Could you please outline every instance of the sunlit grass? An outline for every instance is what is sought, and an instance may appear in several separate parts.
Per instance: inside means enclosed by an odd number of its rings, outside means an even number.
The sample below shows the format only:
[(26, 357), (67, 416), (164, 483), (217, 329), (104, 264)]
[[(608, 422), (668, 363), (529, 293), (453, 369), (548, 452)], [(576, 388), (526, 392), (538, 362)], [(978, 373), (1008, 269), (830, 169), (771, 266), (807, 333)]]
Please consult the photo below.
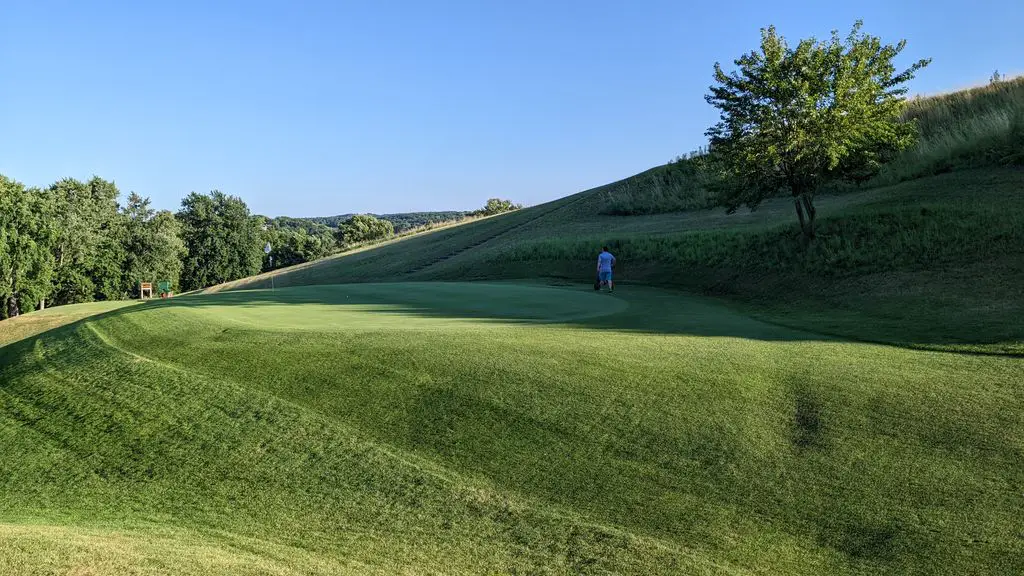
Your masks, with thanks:
[(1016, 389), (1022, 359), (914, 351), (838, 340), (761, 323), (709, 300), (635, 286), (613, 296), (588, 290), (520, 285), (392, 283), (198, 295), (124, 310), (1, 348), (0, 386), (0, 562), (27, 572), (238, 574), (269, 573), (584, 573), (1014, 573), (1023, 567), (1017, 520), (1024, 509), (1019, 462), (1022, 404)]

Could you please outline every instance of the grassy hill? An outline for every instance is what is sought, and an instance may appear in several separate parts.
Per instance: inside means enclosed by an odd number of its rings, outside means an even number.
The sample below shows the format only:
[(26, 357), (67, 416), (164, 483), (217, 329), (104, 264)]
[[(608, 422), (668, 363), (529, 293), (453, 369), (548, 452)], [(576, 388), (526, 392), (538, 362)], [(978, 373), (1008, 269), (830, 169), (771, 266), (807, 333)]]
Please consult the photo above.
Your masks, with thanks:
[[(212, 288), (205, 293), (129, 306), (91, 304), (29, 313), (0, 328), (0, 574), (888, 574), (1024, 574), (1024, 467), (1024, 193), (1024, 172), (1011, 154), (1017, 123), (960, 147), (935, 146), (975, 118), (1007, 108), (1019, 84), (921, 102), (922, 148), (900, 159), (871, 184), (819, 197), (820, 238), (805, 247), (789, 200), (770, 200), (757, 211), (729, 215), (693, 197), (673, 197), (694, 177), (685, 163), (520, 211), (441, 229)], [(615, 295), (590, 290), (596, 253), (606, 243), (619, 257)]]
[(576, 289), (517, 284), (395, 283), (303, 287), (187, 297), (123, 308), (0, 348), (0, 433), (5, 449), (0, 456), (0, 563), (8, 572), (108, 574), (505, 573), (595, 574), (600, 573), (1013, 573), (1024, 569), (1018, 520), (1024, 505), (1020, 461), (1024, 428), (1018, 359), (928, 352), (846, 342), (760, 322), (703, 298), (636, 286), (614, 296)]
[[(821, 240), (806, 250), (797, 234), (791, 202), (781, 199), (767, 203), (756, 212), (727, 215), (721, 208), (642, 216), (601, 216), (604, 189), (600, 188), (514, 213), (415, 237), (375, 249), (328, 259), (275, 274), (276, 287), (357, 282), (540, 278), (561, 282), (590, 282), (595, 257), (602, 244), (608, 244), (621, 261), (616, 275), (621, 282), (665, 286), (727, 298), (736, 305), (773, 322), (859, 339), (919, 346), (1023, 353), (1024, 327), (1018, 320), (1024, 313), (1024, 170), (1013, 168), (987, 168), (948, 173), (889, 186), (829, 195), (819, 199)], [(259, 276), (222, 286), (216, 290), (270, 287), (269, 276)]]
[[(822, 238), (807, 250), (794, 232), (796, 220), (790, 200), (782, 198), (766, 203), (757, 212), (726, 215), (703, 188), (692, 157), (611, 184), (511, 214), (423, 235), (359, 254), (343, 255), (275, 275), (277, 286), (373, 281), (519, 279), (588, 282), (593, 259), (601, 245), (609, 245), (620, 260), (618, 281), (672, 287), (724, 298), (765, 320), (850, 338), (929, 348), (1024, 354), (1024, 277), (1024, 157), (1024, 81), (1023, 77), (969, 90), (912, 101), (906, 116), (919, 123), (919, 144), (887, 166), (875, 180), (859, 188), (833, 190), (818, 200)], [(267, 287), (268, 276), (257, 276), (214, 289)]]

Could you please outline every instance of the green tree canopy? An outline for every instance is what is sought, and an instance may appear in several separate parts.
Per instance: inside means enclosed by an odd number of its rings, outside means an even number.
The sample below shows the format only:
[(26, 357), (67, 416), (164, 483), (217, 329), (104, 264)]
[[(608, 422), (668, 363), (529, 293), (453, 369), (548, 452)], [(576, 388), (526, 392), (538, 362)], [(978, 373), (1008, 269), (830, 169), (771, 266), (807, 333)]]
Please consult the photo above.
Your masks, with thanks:
[(170, 211), (154, 211), (150, 206), (150, 200), (132, 192), (122, 212), (125, 222), (125, 244), (126, 256), (124, 268), (125, 282), (133, 293), (141, 282), (158, 282), (162, 280), (169, 280), (173, 286), (178, 286), (182, 268), (182, 260), (187, 253), (181, 235), (181, 225)]
[(30, 310), (50, 293), (53, 268), (52, 245), (57, 235), (57, 230), (53, 197), (50, 193), (36, 189), (27, 189), (20, 183), (0, 175), (0, 318), (20, 315), (23, 310)]
[(124, 283), (123, 268), (125, 256), (123, 241), (124, 227), (118, 211), (117, 199), (119, 192), (115, 185), (96, 176), (86, 182), (66, 177), (47, 188), (54, 200), (57, 214), (58, 234), (53, 246), (55, 263), (53, 299), (55, 305), (125, 297), (127, 288)]
[(182, 227), (182, 236), (187, 252), (183, 265), (181, 284), (184, 290), (196, 289), (256, 274), (260, 271), (263, 258), (264, 237), (261, 228), (262, 219), (251, 215), (247, 206), (240, 198), (213, 190), (208, 196), (192, 192), (182, 200), (182, 209), (175, 215)]
[[(267, 233), (267, 241), (271, 246), (272, 267), (276, 268), (298, 264), (315, 260), (328, 256), (336, 247), (336, 243), (332, 230), (321, 223), (305, 222), (300, 226), (295, 226), (289, 222), (281, 226), (278, 219), (273, 219)], [(269, 257), (264, 265), (264, 270), (271, 270), (271, 261)]]
[(734, 60), (738, 70), (727, 74), (717, 62), (707, 101), (719, 109), (721, 120), (709, 129), (711, 152), (723, 177), (723, 199), (730, 211), (744, 204), (753, 209), (765, 198), (787, 189), (793, 198), (803, 233), (808, 238), (814, 238), (814, 196), (823, 184), (836, 180), (864, 178), (876, 172), (881, 164), (914, 141), (914, 126), (901, 120), (907, 81), (930, 60), (920, 60), (898, 73), (893, 61), (904, 49), (905, 41), (889, 46), (876, 37), (861, 33), (862, 22), (858, 21), (844, 40), (834, 31), (829, 42), (805, 39), (792, 49), (773, 27), (762, 30), (761, 48)]
[(489, 198), (483, 209), (470, 213), (473, 215), (494, 215), (521, 209), (523, 205), (516, 204), (509, 200), (498, 198)]
[(336, 234), (339, 244), (350, 245), (366, 241), (388, 238), (394, 234), (394, 226), (390, 221), (384, 220), (368, 214), (354, 216), (340, 223)]

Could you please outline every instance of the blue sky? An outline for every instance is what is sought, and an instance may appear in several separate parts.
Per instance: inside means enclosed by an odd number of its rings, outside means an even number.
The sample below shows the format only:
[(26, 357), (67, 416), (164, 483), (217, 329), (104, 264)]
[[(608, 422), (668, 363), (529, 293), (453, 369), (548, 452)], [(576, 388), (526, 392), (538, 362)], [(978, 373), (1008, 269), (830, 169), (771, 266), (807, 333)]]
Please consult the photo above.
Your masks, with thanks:
[(257, 214), (298, 216), (475, 208), (494, 195), (533, 205), (630, 175), (704, 144), (703, 132), (717, 116), (703, 100), (715, 61), (726, 63), (757, 45), (760, 27), (774, 23), (789, 40), (847, 29), (857, 17), (865, 20), (865, 31), (889, 41), (909, 40), (903, 61), (929, 56), (935, 60), (912, 84), (913, 93), (937, 93), (985, 82), (993, 71), (1024, 73), (1024, 2), (1017, 0), (960, 2), (944, 1), (775, 2), (591, 1), (297, 1), (53, 2), (5, 2), (0, 11), (0, 172), (31, 185), (45, 185), (62, 176), (85, 178), (95, 174), (115, 181), (124, 194), (132, 190), (151, 197), (158, 208), (176, 209), (187, 192), (217, 189), (243, 197)]

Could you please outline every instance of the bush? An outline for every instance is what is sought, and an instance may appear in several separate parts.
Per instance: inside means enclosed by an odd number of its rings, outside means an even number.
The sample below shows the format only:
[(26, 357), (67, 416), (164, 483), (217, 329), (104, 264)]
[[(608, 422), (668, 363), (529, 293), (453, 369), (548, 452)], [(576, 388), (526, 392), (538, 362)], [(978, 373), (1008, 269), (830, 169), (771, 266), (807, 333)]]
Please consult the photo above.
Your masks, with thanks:
[(518, 210), (524, 207), (520, 204), (516, 204), (509, 200), (497, 198), (490, 198), (487, 202), (484, 208), (469, 213), (468, 216), (489, 216)]
[(394, 235), (394, 225), (389, 221), (377, 218), (371, 215), (356, 215), (340, 223), (336, 235), (339, 244), (348, 245), (387, 238)]

